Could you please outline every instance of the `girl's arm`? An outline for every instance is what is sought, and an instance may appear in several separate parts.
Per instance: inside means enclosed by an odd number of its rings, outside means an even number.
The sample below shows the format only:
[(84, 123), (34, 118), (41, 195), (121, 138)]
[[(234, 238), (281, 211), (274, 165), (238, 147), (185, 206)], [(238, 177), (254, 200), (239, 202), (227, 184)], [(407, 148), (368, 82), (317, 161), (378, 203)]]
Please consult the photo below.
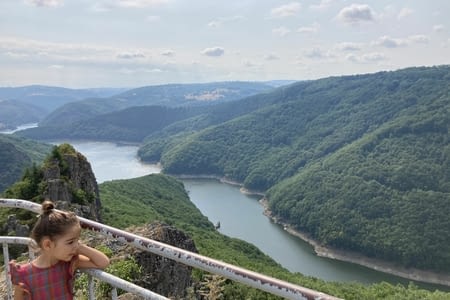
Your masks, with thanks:
[(78, 260), (76, 268), (92, 268), (105, 269), (109, 264), (109, 258), (105, 254), (98, 250), (81, 243), (80, 242), (78, 249)]
[(24, 291), (22, 287), (17, 285), (14, 285), (14, 300), (23, 300), (24, 298)]

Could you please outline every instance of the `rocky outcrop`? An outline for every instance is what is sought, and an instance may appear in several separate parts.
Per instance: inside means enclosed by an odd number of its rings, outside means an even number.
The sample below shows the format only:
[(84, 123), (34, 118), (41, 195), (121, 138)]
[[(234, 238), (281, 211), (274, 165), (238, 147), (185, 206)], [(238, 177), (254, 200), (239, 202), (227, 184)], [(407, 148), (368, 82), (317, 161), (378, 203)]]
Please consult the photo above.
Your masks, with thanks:
[(3, 224), (2, 231), (3, 232), (7, 235), (13, 235), (20, 236), (25, 237), (23, 236), (28, 236), (30, 232), (28, 225), (21, 224), (17, 219), (16, 215), (9, 215), (7, 219), (6, 223)]
[[(176, 262), (173, 260), (131, 247), (126, 247), (125, 252), (134, 257), (137, 263), (142, 269), (141, 275), (135, 281), (136, 284), (157, 293), (173, 299), (182, 299), (186, 298), (187, 289), (192, 285), (192, 280), (191, 276), (192, 268), (183, 264)], [(157, 222), (145, 226), (129, 230), (135, 234), (193, 252), (198, 253), (193, 240), (183, 232), (173, 227), (163, 223)]]
[(65, 210), (74, 210), (78, 215), (101, 222), (99, 211), (101, 206), (99, 195), (98, 185), (90, 164), (82, 154), (76, 151), (69, 144), (64, 144), (58, 147), (58, 155), (53, 154), (45, 163), (43, 169), (43, 181), (46, 187), (43, 193), (44, 198), (49, 199), (57, 204), (57, 208)]
[[(25, 174), (22, 181), (18, 182), (6, 191), (7, 197), (34, 201), (39, 203), (44, 199), (48, 199), (52, 201), (56, 204), (56, 208), (63, 210), (73, 211), (79, 216), (101, 222), (100, 211), (101, 205), (98, 187), (95, 177), (90, 164), (84, 156), (78, 152), (69, 144), (62, 144), (54, 148), (51, 153), (45, 160), (42, 166), (33, 165), (33, 167), (25, 170)], [(32, 213), (21, 212), (17, 215), (10, 214), (7, 219), (0, 219), (0, 235), (23, 236), (28, 236), (31, 228), (35, 220)]]

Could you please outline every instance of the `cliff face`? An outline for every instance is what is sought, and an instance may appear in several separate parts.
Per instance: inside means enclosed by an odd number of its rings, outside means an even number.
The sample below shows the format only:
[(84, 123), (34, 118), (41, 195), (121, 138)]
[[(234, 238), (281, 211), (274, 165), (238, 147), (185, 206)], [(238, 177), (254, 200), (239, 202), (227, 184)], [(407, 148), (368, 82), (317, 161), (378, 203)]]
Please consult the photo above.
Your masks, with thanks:
[[(90, 164), (87, 160), (81, 153), (77, 152), (70, 146), (70, 151), (62, 151), (61, 156), (48, 159), (43, 169), (43, 180), (46, 186), (43, 193), (43, 197), (51, 200), (56, 203), (58, 208), (75, 210), (78, 215), (98, 221), (101, 220), (99, 212), (101, 205), (99, 196), (98, 185)], [(68, 148), (68, 145), (63, 146)]]

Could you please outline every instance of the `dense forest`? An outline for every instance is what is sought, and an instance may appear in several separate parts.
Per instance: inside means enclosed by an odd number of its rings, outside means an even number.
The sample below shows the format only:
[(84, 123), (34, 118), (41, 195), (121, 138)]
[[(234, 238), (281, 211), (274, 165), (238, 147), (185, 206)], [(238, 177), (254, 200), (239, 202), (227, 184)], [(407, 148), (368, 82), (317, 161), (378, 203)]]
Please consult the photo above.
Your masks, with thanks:
[(160, 130), (169, 125), (177, 121), (202, 113), (206, 109), (201, 107), (180, 107), (174, 108), (159, 106), (136, 106), (113, 112), (103, 114), (79, 121), (74, 121), (68, 126), (41, 126), (29, 129), (24, 132), (19, 132), (18, 135), (25, 135), (30, 138), (41, 139), (62, 139), (66, 138), (73, 139), (82, 139), (115, 141), (130, 142), (140, 142), (149, 135)]
[[(140, 106), (186, 107), (193, 107), (208, 106), (220, 103), (233, 101), (274, 89), (271, 85), (265, 83), (253, 82), (217, 82), (213, 83), (193, 84), (171, 84), (152, 86), (147, 86), (128, 90), (122, 93), (106, 98), (89, 98), (79, 101), (68, 103), (54, 110), (40, 122), (40, 130), (35, 129), (32, 135), (36, 138), (41, 138), (39, 134), (45, 134), (55, 126), (61, 128), (61, 127), (77, 131), (79, 136), (83, 132), (75, 123), (85, 120), (101, 117), (101, 115), (119, 111), (127, 108)], [(101, 127), (100, 123), (96, 125)]]
[[(150, 161), (161, 161), (165, 172), (171, 174), (213, 174), (244, 183), (245, 187), (252, 190), (267, 191), (270, 207), (275, 216), (306, 232), (323, 244), (343, 249), (359, 251), (367, 255), (395, 262), (403, 266), (430, 269), (448, 272), (450, 267), (450, 224), (449, 163), (450, 159), (448, 130), (450, 110), (450, 66), (428, 68), (414, 68), (391, 72), (331, 78), (294, 84), (265, 95), (261, 99), (265, 105), (251, 112), (201, 130), (190, 131), (174, 130), (172, 135), (148, 137), (140, 152), (141, 157)], [(243, 99), (234, 108), (239, 109), (255, 99)], [(271, 94), (276, 98), (271, 101), (267, 100)]]
[(44, 119), (50, 112), (67, 103), (79, 101), (86, 98), (93, 97), (109, 97), (117, 93), (123, 92), (125, 90), (118, 88), (77, 89), (70, 89), (58, 87), (31, 85), (33, 86), (13, 87), (0, 87), (0, 128), (9, 128), (14, 129), (16, 126), (28, 123), (37, 123)]
[[(450, 299), (450, 294), (443, 292), (422, 290), (412, 284), (406, 287), (399, 285), (394, 286), (386, 283), (381, 283), (368, 286), (356, 284), (329, 282), (289, 272), (252, 245), (238, 239), (227, 237), (216, 231), (212, 223), (204, 216), (200, 212), (191, 201), (182, 183), (169, 176), (156, 174), (128, 180), (118, 180), (105, 182), (99, 186), (102, 205), (101, 214), (105, 224), (124, 229), (133, 226), (143, 225), (157, 220), (174, 226), (184, 231), (192, 237), (200, 254), (208, 256), (258, 272), (342, 298), (351, 299)], [(25, 170), (23, 177), (8, 189), (7, 195), (16, 198), (32, 199), (38, 202), (45, 162), (42, 167), (35, 165)], [(244, 285), (235, 283), (229, 280), (223, 280), (220, 287), (225, 299), (279, 299)], [(68, 151), (72, 154), (73, 148), (66, 144), (59, 147), (54, 147), (45, 160), (59, 158), (64, 153)], [(25, 223), (29, 223), (35, 219), (30, 213), (24, 212), (17, 217)], [(198, 270), (194, 275), (194, 279), (198, 284), (206, 278), (208, 274)], [(8, 215), (12, 213), (12, 209), (2, 209), (0, 213), (0, 224), (4, 223)], [(109, 271), (114, 273), (121, 270), (114, 263)], [(60, 169), (64, 170), (64, 162), (60, 161)]]
[[(116, 180), (100, 184), (100, 194), (102, 201), (102, 213), (105, 223), (117, 227), (124, 228), (135, 225), (141, 225), (157, 220), (170, 224), (188, 233), (193, 239), (200, 254), (211, 257), (277, 278), (348, 300), (357, 299), (450, 299), (450, 294), (437, 291), (433, 292), (422, 290), (411, 284), (407, 287), (382, 283), (369, 285), (329, 282), (305, 276), (298, 273), (292, 273), (283, 268), (251, 244), (238, 239), (227, 237), (216, 231), (212, 223), (204, 216), (200, 212), (190, 200), (181, 182), (169, 176), (155, 174), (128, 180)], [(227, 280), (222, 283), (223, 299), (278, 299), (278, 298), (240, 284)], [(195, 279), (201, 281), (205, 272), (198, 272)]]
[[(145, 161), (161, 162), (167, 174), (215, 175), (243, 183), (247, 189), (265, 192), (274, 216), (292, 225), (325, 245), (341, 249), (358, 251), (368, 256), (388, 260), (403, 266), (450, 272), (450, 200), (449, 167), (450, 153), (448, 132), (450, 107), (450, 66), (415, 68), (361, 75), (334, 77), (296, 83), (242, 99), (205, 107), (196, 111), (189, 107), (184, 110), (152, 107), (123, 110), (71, 124), (76, 126), (61, 127), (58, 131), (81, 137), (85, 132), (92, 138), (116, 140), (126, 136), (143, 142), (138, 155)], [(22, 134), (38, 138), (53, 131), (41, 127), (41, 132), (26, 129)]]

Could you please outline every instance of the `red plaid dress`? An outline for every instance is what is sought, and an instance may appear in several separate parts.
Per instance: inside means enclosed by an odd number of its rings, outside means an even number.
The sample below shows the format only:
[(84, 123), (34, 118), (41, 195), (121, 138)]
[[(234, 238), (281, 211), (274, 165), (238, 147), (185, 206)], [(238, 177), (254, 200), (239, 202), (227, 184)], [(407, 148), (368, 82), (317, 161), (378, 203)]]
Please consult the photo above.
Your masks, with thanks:
[(47, 300), (51, 299), (58, 300), (73, 300), (73, 293), (72, 289), (73, 277), (73, 272), (72, 267), (74, 260), (68, 262), (61, 261), (54, 265), (48, 268), (39, 268), (34, 266), (30, 263), (18, 265), (13, 262), (10, 263), (11, 270), (10, 272), (12, 284), (20, 286), (24, 289), (24, 299), (37, 300)]

